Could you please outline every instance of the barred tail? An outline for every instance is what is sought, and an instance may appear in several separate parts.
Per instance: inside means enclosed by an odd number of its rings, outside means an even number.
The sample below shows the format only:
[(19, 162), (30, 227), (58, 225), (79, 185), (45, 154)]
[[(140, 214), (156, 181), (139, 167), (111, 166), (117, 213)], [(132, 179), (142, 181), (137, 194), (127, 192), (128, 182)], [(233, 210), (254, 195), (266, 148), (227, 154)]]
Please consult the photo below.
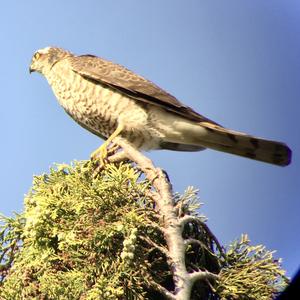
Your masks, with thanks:
[(198, 144), (204, 147), (245, 157), (256, 160), (281, 166), (289, 165), (291, 161), (292, 152), (288, 146), (283, 143), (275, 141), (272, 141), (252, 136), (239, 132), (233, 131), (211, 123), (204, 122), (199, 124), (207, 131), (207, 134), (200, 136)]

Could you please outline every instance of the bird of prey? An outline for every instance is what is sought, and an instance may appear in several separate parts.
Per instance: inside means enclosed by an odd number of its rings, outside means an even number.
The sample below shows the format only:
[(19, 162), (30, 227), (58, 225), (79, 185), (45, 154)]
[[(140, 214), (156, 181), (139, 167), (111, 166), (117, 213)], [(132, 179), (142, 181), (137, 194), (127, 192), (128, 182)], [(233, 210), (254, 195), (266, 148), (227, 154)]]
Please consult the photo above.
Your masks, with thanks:
[(30, 67), (30, 72), (36, 71), (45, 76), (59, 102), (64, 109), (76, 122), (89, 131), (106, 140), (103, 146), (94, 152), (94, 156), (105, 151), (105, 149), (112, 140), (118, 136), (123, 138), (137, 149), (145, 150), (158, 149), (165, 149), (181, 151), (198, 151), (208, 148), (241, 156), (277, 165), (285, 166), (291, 162), (291, 150), (283, 143), (259, 138), (225, 128), (213, 121), (199, 114), (150, 81), (134, 73), (122, 66), (92, 55), (75, 55), (68, 51), (55, 47), (47, 47), (34, 53)]

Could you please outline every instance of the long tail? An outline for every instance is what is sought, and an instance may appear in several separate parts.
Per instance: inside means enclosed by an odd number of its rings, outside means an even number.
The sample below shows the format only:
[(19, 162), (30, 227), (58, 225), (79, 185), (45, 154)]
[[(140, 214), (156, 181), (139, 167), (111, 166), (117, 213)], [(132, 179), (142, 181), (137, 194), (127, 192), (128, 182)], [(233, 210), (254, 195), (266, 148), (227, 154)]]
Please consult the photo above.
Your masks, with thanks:
[(204, 135), (201, 135), (197, 144), (208, 148), (241, 156), (256, 160), (281, 166), (287, 166), (291, 161), (292, 152), (288, 146), (280, 142), (267, 140), (248, 135), (240, 132), (233, 131), (211, 123), (203, 122), (199, 124), (208, 132)]

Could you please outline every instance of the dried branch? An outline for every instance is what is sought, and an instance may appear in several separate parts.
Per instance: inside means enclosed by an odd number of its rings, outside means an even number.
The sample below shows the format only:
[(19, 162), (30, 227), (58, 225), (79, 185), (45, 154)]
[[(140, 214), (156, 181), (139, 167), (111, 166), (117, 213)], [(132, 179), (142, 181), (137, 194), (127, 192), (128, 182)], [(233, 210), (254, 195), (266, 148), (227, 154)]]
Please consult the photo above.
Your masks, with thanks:
[(151, 284), (154, 288), (162, 294), (164, 295), (167, 300), (177, 300), (177, 298), (170, 292), (159, 284), (153, 281), (152, 280)]
[(187, 248), (190, 244), (191, 245), (195, 244), (201, 247), (206, 247), (204, 243), (201, 241), (196, 239), (190, 238), (188, 240), (187, 238), (184, 242)]
[(200, 271), (190, 274), (187, 271), (185, 263), (185, 255), (186, 245), (182, 236), (185, 221), (177, 216), (175, 205), (173, 199), (172, 187), (169, 181), (166, 173), (162, 170), (154, 166), (151, 160), (146, 157), (125, 140), (121, 138), (117, 138), (116, 143), (123, 148), (123, 150), (127, 157), (138, 165), (147, 177), (152, 183), (156, 193), (153, 198), (156, 203), (163, 229), (164, 236), (168, 247), (168, 256), (171, 266), (175, 288), (174, 297), (169, 299), (184, 300), (190, 299), (193, 283), (198, 280), (215, 280), (218, 276), (207, 271)]
[(188, 215), (184, 216), (180, 219), (180, 220), (182, 228), (183, 231), (185, 225), (191, 222), (191, 223), (193, 222), (199, 224), (205, 231), (208, 234), (212, 241), (214, 241), (218, 250), (219, 251), (221, 256), (225, 257), (224, 250), (223, 248), (216, 237), (215, 236), (211, 231), (207, 225), (197, 217)]
[(215, 281), (219, 279), (219, 276), (213, 273), (206, 271), (199, 271), (191, 273), (190, 272), (189, 277), (191, 282), (194, 283), (197, 281), (202, 280)]
[(143, 236), (139, 236), (139, 238), (147, 243), (153, 247), (153, 248), (157, 249), (167, 257), (168, 257), (169, 253), (168, 253), (167, 249), (161, 246), (160, 246), (149, 238), (150, 237)]

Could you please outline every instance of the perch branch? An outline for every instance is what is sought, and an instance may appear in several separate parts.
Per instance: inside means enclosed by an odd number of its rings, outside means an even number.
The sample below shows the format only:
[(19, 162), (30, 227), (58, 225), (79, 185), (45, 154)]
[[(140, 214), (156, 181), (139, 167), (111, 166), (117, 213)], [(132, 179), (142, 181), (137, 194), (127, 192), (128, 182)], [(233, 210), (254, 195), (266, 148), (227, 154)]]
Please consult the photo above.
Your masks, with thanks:
[(169, 299), (180, 300), (185, 300), (190, 299), (193, 284), (197, 280), (215, 279), (217, 275), (205, 271), (205, 272), (200, 271), (190, 274), (188, 272), (185, 265), (185, 252), (186, 246), (182, 234), (184, 222), (177, 216), (173, 199), (172, 188), (166, 173), (162, 170), (155, 167), (150, 159), (146, 157), (125, 140), (118, 136), (115, 141), (123, 150), (127, 157), (129, 159), (138, 165), (150, 182), (151, 181), (156, 192), (154, 197), (163, 227), (163, 232), (168, 248), (168, 256), (171, 266), (175, 288), (174, 295), (169, 293)]

